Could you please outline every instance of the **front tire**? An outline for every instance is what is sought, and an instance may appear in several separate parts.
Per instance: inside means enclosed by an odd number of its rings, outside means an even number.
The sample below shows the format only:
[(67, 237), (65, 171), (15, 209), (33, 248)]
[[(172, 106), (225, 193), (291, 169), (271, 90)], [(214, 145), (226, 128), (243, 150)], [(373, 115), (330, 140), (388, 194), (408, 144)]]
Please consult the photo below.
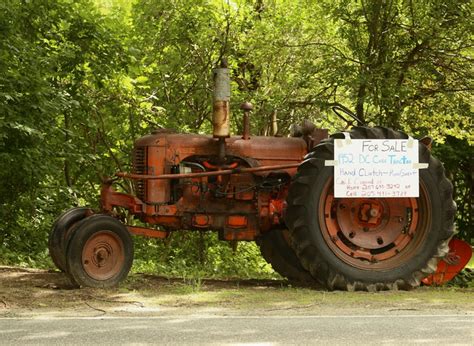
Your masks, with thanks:
[(81, 286), (97, 288), (107, 288), (116, 286), (126, 278), (133, 262), (133, 241), (126, 227), (119, 220), (107, 215), (93, 215), (79, 222), (74, 228), (68, 244), (66, 256), (67, 258), (67, 271), (74, 282)]
[[(420, 198), (334, 198), (333, 185), (334, 168), (325, 166), (325, 160), (334, 160), (334, 138), (344, 138), (344, 134), (340, 133), (322, 142), (309, 154), (299, 168), (289, 191), (286, 221), (291, 233), (296, 253), (302, 264), (318, 282), (330, 289), (355, 290), (365, 290), (408, 289), (419, 286), (421, 279), (436, 270), (437, 261), (447, 254), (449, 240), (453, 234), (453, 223), (455, 207), (452, 197), (452, 185), (445, 176), (442, 164), (431, 156), (430, 152), (423, 144), (419, 143), (419, 162), (429, 163), (428, 169), (420, 170)], [(379, 127), (375, 128), (356, 127), (351, 130), (351, 139), (408, 139), (407, 135), (401, 132)], [(370, 224), (366, 219), (368, 212), (372, 213)]]

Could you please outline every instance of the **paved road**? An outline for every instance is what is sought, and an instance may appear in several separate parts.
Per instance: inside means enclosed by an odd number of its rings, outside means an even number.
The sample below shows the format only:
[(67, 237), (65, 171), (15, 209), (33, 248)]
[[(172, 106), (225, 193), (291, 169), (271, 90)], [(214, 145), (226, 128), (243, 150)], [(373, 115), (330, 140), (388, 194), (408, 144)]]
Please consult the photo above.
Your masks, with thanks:
[(196, 316), (137, 318), (70, 318), (0, 319), (0, 344), (44, 344), (53, 345), (76, 344), (219, 344), (247, 344), (276, 345), (299, 344), (400, 344), (428, 343), (433, 344), (457, 344), (474, 345), (474, 315), (417, 315), (375, 316), (238, 316), (234, 317)]

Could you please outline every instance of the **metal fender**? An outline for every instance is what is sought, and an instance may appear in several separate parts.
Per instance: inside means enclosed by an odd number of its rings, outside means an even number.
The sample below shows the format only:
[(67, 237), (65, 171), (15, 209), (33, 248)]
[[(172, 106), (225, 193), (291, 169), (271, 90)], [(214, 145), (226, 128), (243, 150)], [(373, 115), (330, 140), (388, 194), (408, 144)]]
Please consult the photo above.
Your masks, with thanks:
[(467, 265), (471, 258), (472, 254), (472, 248), (468, 243), (456, 238), (452, 238), (449, 243), (449, 252), (438, 264), (436, 272), (430, 275), (422, 280), (423, 284), (428, 285), (441, 285), (451, 280)]

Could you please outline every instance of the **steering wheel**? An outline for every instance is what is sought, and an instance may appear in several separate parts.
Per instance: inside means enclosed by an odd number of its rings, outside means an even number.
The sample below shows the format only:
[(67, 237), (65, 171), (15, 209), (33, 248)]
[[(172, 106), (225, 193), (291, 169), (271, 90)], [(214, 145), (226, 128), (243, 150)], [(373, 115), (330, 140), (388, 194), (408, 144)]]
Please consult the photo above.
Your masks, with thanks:
[[(350, 110), (346, 107), (338, 103), (334, 103), (330, 105), (333, 112), (341, 119), (347, 124), (346, 128), (354, 125), (354, 121), (356, 121), (358, 126), (363, 126), (367, 125), (360, 119)], [(342, 112), (352, 118), (354, 120), (348, 120), (346, 116), (339, 112)]]

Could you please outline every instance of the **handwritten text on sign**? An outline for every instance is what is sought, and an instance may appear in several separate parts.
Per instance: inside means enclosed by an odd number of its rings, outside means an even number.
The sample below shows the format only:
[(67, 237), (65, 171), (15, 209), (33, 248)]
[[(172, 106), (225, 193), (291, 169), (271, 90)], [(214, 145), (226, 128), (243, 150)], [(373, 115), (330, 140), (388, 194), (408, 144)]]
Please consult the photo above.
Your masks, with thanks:
[(334, 168), (334, 190), (336, 198), (346, 198), (375, 197), (379, 198), (400, 197), (419, 197), (419, 170), (415, 168), (418, 163), (418, 140), (367, 140), (355, 139), (349, 140), (335, 139), (335, 159), (337, 163)]

